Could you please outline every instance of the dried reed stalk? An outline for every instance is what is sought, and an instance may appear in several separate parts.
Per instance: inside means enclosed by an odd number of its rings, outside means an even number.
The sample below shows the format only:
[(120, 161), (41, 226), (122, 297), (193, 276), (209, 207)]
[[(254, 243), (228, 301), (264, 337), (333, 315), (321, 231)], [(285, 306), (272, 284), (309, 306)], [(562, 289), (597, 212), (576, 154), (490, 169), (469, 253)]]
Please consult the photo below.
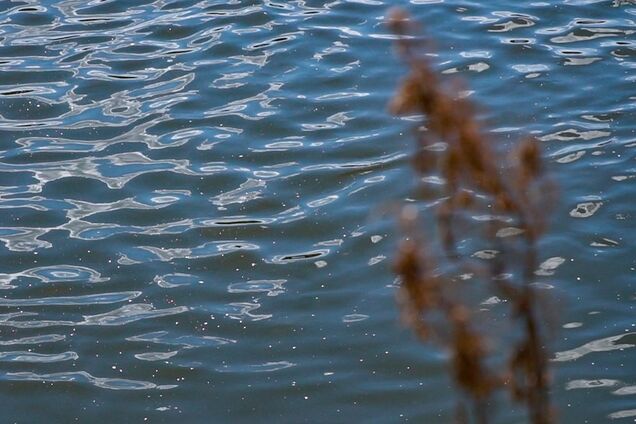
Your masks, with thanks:
[[(398, 37), (397, 49), (410, 71), (402, 83), (390, 106), (392, 113), (422, 115), (422, 121), (418, 131), (413, 163), (419, 181), (428, 176), (435, 176), (443, 181), (442, 191), (436, 194), (435, 213), (421, 218), (413, 205), (404, 208), (401, 218), (406, 234), (399, 251), (395, 269), (401, 280), (398, 298), (405, 321), (422, 341), (434, 341), (452, 352), (452, 377), (464, 398), (471, 403), (474, 421), (488, 423), (487, 407), (495, 391), (507, 387), (514, 400), (526, 404), (530, 421), (535, 424), (549, 424), (555, 421), (549, 395), (549, 365), (546, 344), (546, 324), (542, 318), (539, 293), (532, 284), (537, 264), (536, 242), (546, 229), (547, 206), (553, 201), (555, 189), (545, 174), (538, 142), (532, 138), (521, 141), (515, 151), (505, 155), (503, 147), (493, 148), (491, 140), (481, 131), (472, 103), (460, 94), (458, 83), (440, 78), (430, 61), (424, 40), (417, 37), (418, 31), (406, 13), (396, 9), (390, 14), (389, 26)], [(483, 292), (497, 295), (506, 300), (512, 320), (521, 331), (509, 336), (517, 342), (508, 354), (506, 370), (494, 369), (487, 341), (492, 335), (478, 328), (482, 318), (477, 306), (463, 294), (465, 284), (479, 285)], [(478, 260), (463, 251), (459, 233), (500, 252), (488, 261)], [(478, 213), (486, 213), (493, 218), (480, 224), (469, 217)], [(423, 235), (426, 225), (436, 228), (428, 238)], [(460, 281), (459, 275), (473, 275), (470, 283)], [(418, 188), (424, 193), (426, 184), (420, 181)], [(511, 231), (513, 236), (501, 237), (503, 231)]]

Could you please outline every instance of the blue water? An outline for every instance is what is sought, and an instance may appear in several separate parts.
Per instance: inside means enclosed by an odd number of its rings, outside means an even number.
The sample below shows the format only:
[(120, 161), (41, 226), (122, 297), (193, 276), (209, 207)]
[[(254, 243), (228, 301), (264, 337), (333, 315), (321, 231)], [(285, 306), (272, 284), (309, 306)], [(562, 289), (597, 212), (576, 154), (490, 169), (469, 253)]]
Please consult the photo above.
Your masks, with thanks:
[[(390, 117), (385, 107), (405, 70), (392, 52), (391, 36), (384, 24), (388, 7), (399, 3), (412, 12), (435, 41), (439, 70), (462, 78), (495, 139), (506, 145), (526, 133), (538, 136), (561, 193), (550, 231), (541, 244), (542, 267), (537, 278), (557, 302), (559, 330), (555, 340), (553, 394), (563, 423), (631, 422), (636, 416), (636, 334), (633, 245), (636, 126), (636, 6), (622, 1), (566, 0), (557, 2), (359, 1), (24, 1), (0, 1), (0, 402), (2, 423), (64, 423), (409, 422), (452, 423), (456, 398), (447, 373), (445, 352), (419, 344), (399, 322), (391, 264), (400, 235), (395, 223), (395, 210), (413, 196), (414, 178), (409, 166), (414, 119)], [(501, 399), (496, 417), (500, 423), (525, 422), (524, 412)]]

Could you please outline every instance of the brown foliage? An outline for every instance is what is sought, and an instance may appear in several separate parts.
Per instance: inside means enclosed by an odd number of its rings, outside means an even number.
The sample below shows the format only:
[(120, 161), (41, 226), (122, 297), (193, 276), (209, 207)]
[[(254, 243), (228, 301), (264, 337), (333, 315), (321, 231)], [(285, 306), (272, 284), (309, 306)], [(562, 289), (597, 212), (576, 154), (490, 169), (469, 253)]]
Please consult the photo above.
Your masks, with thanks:
[[(487, 423), (486, 404), (497, 389), (508, 388), (514, 400), (525, 403), (533, 424), (548, 424), (554, 421), (549, 396), (548, 356), (538, 294), (531, 283), (537, 266), (536, 243), (546, 226), (546, 204), (550, 204), (554, 188), (545, 173), (538, 141), (527, 139), (519, 143), (517, 149), (507, 156), (481, 131), (472, 103), (460, 94), (457, 82), (442, 80), (429, 60), (423, 39), (418, 39), (415, 25), (403, 11), (397, 10), (391, 14), (389, 24), (393, 32), (398, 35), (397, 48), (410, 70), (389, 107), (394, 114), (416, 114), (422, 116), (413, 163), (419, 178), (434, 174), (444, 180), (442, 199), (435, 204), (435, 214), (428, 214), (423, 219), (437, 226), (431, 238), (422, 236), (424, 226), (413, 205), (406, 207), (401, 218), (407, 236), (401, 245), (395, 266), (401, 282), (398, 298), (405, 321), (422, 341), (433, 341), (450, 350), (453, 381), (463, 394), (475, 407), (473, 413), (476, 421)], [(521, 331), (510, 336), (517, 341), (509, 353), (506, 370), (502, 372), (489, 365), (488, 335), (478, 328), (480, 317), (475, 306), (464, 295), (458, 276), (467, 273), (474, 276), (471, 285), (480, 284), (483, 292), (497, 295), (508, 301), (510, 315)], [(468, 217), (479, 212), (494, 217), (485, 223), (468, 222), (470, 230), (461, 234), (487, 246), (496, 247), (498, 253), (488, 261), (478, 261), (463, 252), (458, 240), (458, 232), (467, 225)], [(499, 231), (513, 222), (516, 236), (500, 237)], [(443, 148), (430, 148), (441, 143)]]

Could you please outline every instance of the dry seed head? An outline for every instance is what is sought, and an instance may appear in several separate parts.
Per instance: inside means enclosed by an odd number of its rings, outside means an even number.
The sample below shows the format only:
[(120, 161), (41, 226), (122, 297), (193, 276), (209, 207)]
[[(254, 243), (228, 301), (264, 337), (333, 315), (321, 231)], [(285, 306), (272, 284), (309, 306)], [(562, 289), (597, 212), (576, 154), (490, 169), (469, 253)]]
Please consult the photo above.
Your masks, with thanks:
[[(412, 161), (418, 175), (436, 174), (445, 181), (445, 199), (433, 206), (435, 213), (422, 217), (426, 221), (436, 220), (438, 225), (437, 237), (434, 241), (423, 239), (421, 246), (412, 242), (401, 245), (395, 271), (401, 276), (400, 303), (407, 323), (421, 339), (436, 341), (453, 352), (453, 374), (456, 385), (475, 401), (475, 417), (485, 417), (484, 405), (493, 390), (502, 386), (506, 374), (513, 394), (526, 404), (533, 424), (547, 424), (552, 422), (548, 398), (547, 353), (543, 345), (540, 316), (535, 296), (530, 288), (527, 269), (536, 270), (536, 238), (543, 229), (545, 211), (539, 207), (535, 193), (547, 179), (538, 179), (542, 171), (541, 155), (537, 142), (529, 140), (521, 144), (512, 162), (504, 159), (497, 149), (491, 149), (490, 140), (481, 132), (471, 101), (458, 95), (460, 85), (441, 81), (426, 58), (415, 50), (423, 46), (407, 37), (401, 37), (395, 42), (412, 71), (401, 85), (390, 109), (396, 114), (419, 113), (426, 117), (426, 129), (421, 122), (417, 153)], [(481, 283), (508, 300), (513, 319), (522, 325), (521, 341), (510, 351), (508, 371), (494, 372), (486, 365), (485, 337), (471, 328), (471, 302), (457, 293), (457, 287), (450, 284), (457, 272), (474, 272), (471, 260), (462, 256), (454, 233), (462, 234), (457, 226), (469, 211), (473, 212), (485, 207), (484, 213), (500, 215), (512, 221), (522, 230), (524, 242), (521, 247), (512, 239), (496, 238), (496, 224), (487, 224), (478, 241), (486, 245), (496, 245), (503, 254), (490, 261), (485, 272), (475, 272), (471, 284)], [(391, 24), (396, 35), (409, 35), (414, 25), (401, 9), (391, 12)], [(447, 148), (430, 155), (422, 149), (435, 142), (443, 142)], [(401, 219), (412, 236), (418, 232), (415, 217), (408, 219)], [(432, 318), (442, 319), (452, 330), (450, 338), (436, 329), (439, 323)], [(445, 255), (431, 255), (440, 244), (444, 247)], [(431, 269), (450, 269), (454, 274), (446, 271), (434, 276)], [(506, 280), (498, 277), (505, 274), (523, 276)], [(475, 195), (483, 200), (475, 203)]]

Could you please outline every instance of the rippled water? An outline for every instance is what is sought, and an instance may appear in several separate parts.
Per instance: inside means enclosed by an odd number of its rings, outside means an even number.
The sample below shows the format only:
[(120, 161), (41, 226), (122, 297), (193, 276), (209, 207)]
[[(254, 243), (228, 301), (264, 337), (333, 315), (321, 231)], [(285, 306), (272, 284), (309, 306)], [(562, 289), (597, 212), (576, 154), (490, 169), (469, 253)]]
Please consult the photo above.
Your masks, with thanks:
[[(441, 352), (419, 345), (398, 323), (390, 264), (397, 238), (391, 210), (409, 197), (413, 179), (408, 167), (411, 121), (387, 116), (385, 105), (403, 71), (391, 53), (391, 38), (382, 22), (391, 2), (371, 0), (319, 2), (305, 1), (24, 1), (0, 1), (0, 234), (2, 262), (0, 281), (0, 390), (4, 422), (307, 422), (451, 422), (454, 403)], [(626, 422), (636, 418), (634, 250), (631, 237), (636, 211), (632, 202), (636, 137), (636, 6), (625, 1), (567, 0), (556, 2), (468, 2), (413, 0), (407, 6), (438, 41), (440, 69), (467, 79), (496, 135), (503, 142), (529, 132), (541, 138), (563, 193), (551, 234), (544, 240), (539, 280), (559, 298), (563, 327), (556, 344), (554, 392), (562, 422)], [(523, 414), (503, 408), (500, 422), (523, 422)]]

